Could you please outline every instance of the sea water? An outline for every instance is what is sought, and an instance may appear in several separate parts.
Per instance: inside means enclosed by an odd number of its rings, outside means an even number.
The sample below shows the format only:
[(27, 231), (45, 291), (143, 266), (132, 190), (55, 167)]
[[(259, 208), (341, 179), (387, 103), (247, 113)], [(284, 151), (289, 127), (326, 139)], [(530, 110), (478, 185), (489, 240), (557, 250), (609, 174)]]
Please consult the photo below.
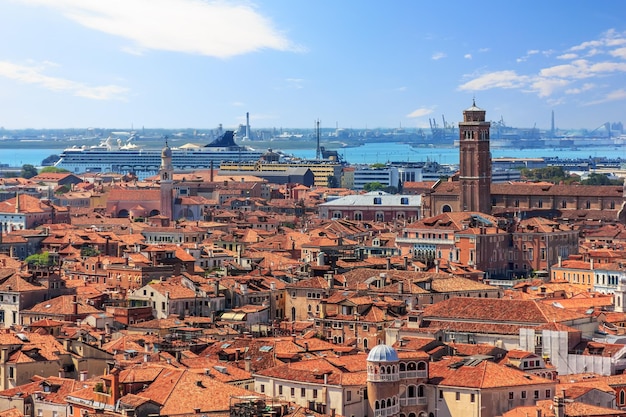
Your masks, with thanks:
[[(433, 161), (442, 164), (459, 164), (459, 149), (455, 147), (413, 147), (407, 144), (397, 143), (369, 143), (361, 146), (341, 148), (337, 150), (344, 160), (351, 164), (368, 164), (394, 162), (410, 162)], [(504, 148), (491, 150), (492, 157), (536, 158), (541, 157), (558, 157), (562, 159), (595, 158), (599, 157), (618, 158), (626, 159), (626, 146), (587, 147), (574, 149), (541, 148), (525, 149)], [(2, 148), (0, 152), (0, 164), (19, 167), (25, 164), (40, 166), (43, 159), (53, 154), (60, 154), (63, 149), (43, 148), (31, 148), (27, 149), (11, 148)], [(282, 152), (298, 157), (308, 159), (314, 159), (316, 155), (315, 149), (281, 149)]]

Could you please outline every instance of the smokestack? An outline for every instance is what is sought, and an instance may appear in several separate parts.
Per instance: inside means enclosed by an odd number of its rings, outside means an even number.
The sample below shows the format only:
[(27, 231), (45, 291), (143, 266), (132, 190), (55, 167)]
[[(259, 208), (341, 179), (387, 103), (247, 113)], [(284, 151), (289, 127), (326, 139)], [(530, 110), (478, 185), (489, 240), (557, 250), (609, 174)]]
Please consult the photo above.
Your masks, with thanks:
[(316, 122), (316, 160), (322, 159), (321, 158), (320, 137), (320, 123), (319, 118)]
[(246, 112), (246, 139), (249, 140), (250, 138), (250, 127), (249, 116), (249, 112)]

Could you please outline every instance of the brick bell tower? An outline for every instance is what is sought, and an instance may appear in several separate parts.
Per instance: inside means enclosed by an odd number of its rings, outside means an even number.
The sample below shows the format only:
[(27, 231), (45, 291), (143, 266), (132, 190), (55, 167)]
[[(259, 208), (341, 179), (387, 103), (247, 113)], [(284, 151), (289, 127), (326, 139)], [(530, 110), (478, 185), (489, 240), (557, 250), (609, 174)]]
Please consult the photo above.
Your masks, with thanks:
[(490, 131), (490, 122), (485, 121), (485, 110), (478, 108), (474, 101), (471, 107), (463, 111), (463, 122), (459, 122), (460, 146), (460, 210), (490, 214), (491, 210), (491, 196), (490, 192), (492, 173), (491, 164), (490, 141), (489, 135)]
[(173, 175), (172, 152), (166, 141), (165, 147), (163, 149), (161, 155), (161, 164), (159, 172), (160, 182), (160, 214), (166, 217), (170, 220), (173, 220)]

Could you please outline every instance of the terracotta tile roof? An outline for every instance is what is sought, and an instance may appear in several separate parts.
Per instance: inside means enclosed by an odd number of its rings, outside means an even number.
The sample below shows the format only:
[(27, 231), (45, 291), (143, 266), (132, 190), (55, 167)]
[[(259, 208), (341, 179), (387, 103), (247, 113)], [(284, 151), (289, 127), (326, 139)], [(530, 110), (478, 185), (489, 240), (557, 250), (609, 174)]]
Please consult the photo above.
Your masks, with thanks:
[[(600, 417), (619, 416), (626, 416), (626, 411), (622, 411), (615, 409), (602, 407), (579, 402), (565, 402), (564, 417), (580, 417), (587, 416), (591, 417), (596, 416)], [(554, 400), (543, 400), (537, 402), (535, 406), (524, 406), (515, 408), (502, 414), (502, 417), (525, 417), (538, 415), (538, 409), (543, 417), (555, 417)]]
[[(48, 377), (35, 376), (30, 379), (34, 381), (17, 387), (5, 390), (0, 392), (0, 397), (16, 397), (24, 398), (36, 392), (40, 393), (44, 397), (44, 401), (59, 404), (65, 404), (65, 396), (78, 388), (83, 386), (84, 382), (79, 382), (70, 378), (61, 378), (52, 376)], [(45, 391), (42, 387), (46, 385), (51, 385), (55, 386), (56, 391)]]
[(509, 387), (531, 387), (544, 385), (547, 387), (555, 385), (553, 381), (520, 371), (520, 370), (486, 360), (476, 361), (471, 358), (448, 357), (438, 361), (429, 363), (429, 383), (437, 386), (458, 387), (485, 389), (495, 389)]
[(545, 304), (535, 300), (495, 299), (455, 297), (424, 308), (423, 320), (471, 320), (489, 323), (540, 325), (551, 322), (562, 322), (586, 317), (585, 315), (577, 312)]
[(0, 417), (24, 417), (24, 414), (16, 408), (14, 407), (6, 410), (0, 411)]
[[(62, 295), (42, 302), (25, 311), (32, 313), (39, 313), (43, 315), (49, 314), (52, 315), (74, 315), (74, 296), (70, 295)], [(85, 315), (101, 313), (101, 311), (94, 307), (79, 300), (77, 304), (77, 315)]]
[(162, 373), (144, 390), (138, 394), (161, 405), (160, 415), (171, 415), (187, 413), (194, 413), (197, 408), (205, 412), (228, 411), (231, 396), (254, 395), (254, 393), (234, 386), (223, 383), (209, 376), (198, 374), (185, 370), (163, 368)]
[(54, 336), (47, 334), (40, 334), (36, 332), (21, 332), (17, 333), (7, 329), (0, 334), (0, 346), (12, 346), (17, 348), (9, 352), (8, 362), (15, 363), (27, 363), (41, 361), (59, 360), (59, 354), (68, 354), (62, 344), (57, 341)]
[(19, 194), (18, 196), (4, 201), (0, 202), (0, 213), (15, 213), (17, 208), (16, 209), (16, 204), (19, 198), (19, 213), (36, 213), (49, 212), (53, 209), (51, 207), (44, 204), (37, 198), (24, 194)]
[(23, 278), (16, 274), (15, 274), (0, 283), (0, 291), (24, 292), (37, 291), (47, 291), (47, 289), (41, 285), (34, 284), (27, 281)]
[[(324, 375), (327, 375), (327, 383), (331, 385), (366, 385), (367, 375), (366, 370), (350, 372), (334, 365), (327, 358), (317, 358), (273, 367), (257, 372), (258, 375), (280, 379), (306, 383), (319, 383), (321, 386), (324, 382)], [(365, 355), (360, 355), (363, 361), (365, 370), (366, 359)]]
[(223, 383), (230, 383), (238, 381), (251, 380), (252, 378), (252, 374), (231, 364), (230, 363), (207, 357), (194, 357), (196, 358), (181, 359), (180, 362), (192, 372), (207, 375)]

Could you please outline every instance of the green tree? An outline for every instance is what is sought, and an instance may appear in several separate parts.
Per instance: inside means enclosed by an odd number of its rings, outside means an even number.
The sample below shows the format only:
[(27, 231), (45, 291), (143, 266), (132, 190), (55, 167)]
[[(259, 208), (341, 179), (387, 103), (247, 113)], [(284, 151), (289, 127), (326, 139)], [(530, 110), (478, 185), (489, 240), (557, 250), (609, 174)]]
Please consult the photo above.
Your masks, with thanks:
[(364, 190), (367, 192), (383, 190), (385, 186), (379, 182), (373, 182), (369, 183), (366, 183), (364, 186)]
[(53, 264), (52, 259), (49, 255), (49, 251), (48, 253), (47, 251), (40, 254), (35, 254), (28, 256), (25, 260), (26, 263), (30, 266), (49, 266)]
[(83, 246), (80, 252), (82, 257), (90, 257), (99, 255), (100, 253), (98, 250), (90, 246)]
[(603, 174), (595, 173), (591, 173), (588, 178), (588, 179), (581, 181), (581, 184), (586, 185), (622, 185), (623, 180), (613, 180), (609, 179), (607, 175)]
[(39, 171), (39, 173), (69, 173), (70, 171), (66, 169), (54, 167), (55, 166), (46, 166)]
[(55, 191), (55, 195), (59, 195), (67, 193), (71, 190), (70, 186), (66, 184), (57, 188)]
[(37, 175), (38, 173), (37, 169), (31, 164), (24, 164), (22, 167), (20, 176), (27, 179), (31, 178)]

